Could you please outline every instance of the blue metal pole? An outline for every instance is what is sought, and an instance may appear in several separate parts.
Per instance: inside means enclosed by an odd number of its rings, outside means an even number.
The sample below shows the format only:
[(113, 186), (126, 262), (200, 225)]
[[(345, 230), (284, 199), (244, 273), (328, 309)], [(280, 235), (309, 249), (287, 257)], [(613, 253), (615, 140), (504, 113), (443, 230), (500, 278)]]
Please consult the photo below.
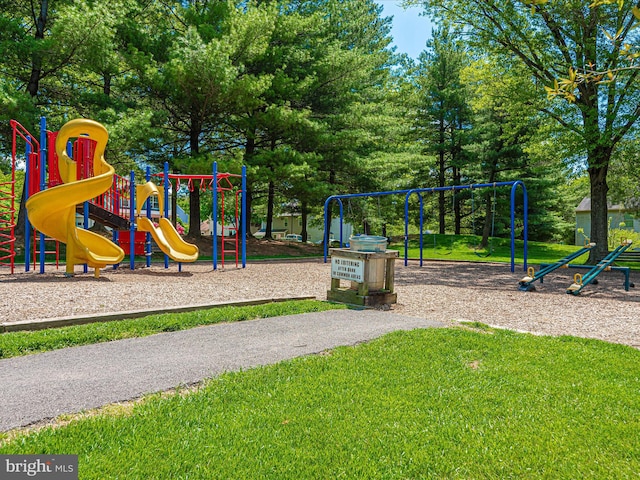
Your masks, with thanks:
[[(146, 261), (145, 263), (148, 268), (151, 264), (151, 235), (148, 231), (145, 236), (145, 257)], [(151, 203), (149, 197), (146, 201), (146, 212), (147, 218), (151, 218)], [(147, 182), (151, 180), (151, 175), (150, 168), (151, 167), (147, 166), (146, 171), (146, 180)], [(165, 202), (167, 198), (165, 195)], [(159, 211), (161, 207), (159, 204)]]
[(324, 263), (327, 263), (328, 249), (327, 245), (328, 243), (329, 235), (328, 214), (328, 207), (330, 202), (333, 198), (333, 196), (329, 196), (325, 201), (324, 208), (324, 234), (323, 249)]
[[(168, 198), (169, 198), (169, 163), (165, 161), (163, 170), (164, 182), (164, 199), (165, 197), (164, 206), (164, 216), (167, 217), (169, 216)], [(164, 263), (165, 269), (169, 269), (169, 257), (165, 253), (164, 258)], [(173, 193), (176, 195), (177, 200), (177, 191)]]
[[(89, 204), (86, 200), (83, 204), (83, 227), (86, 231), (89, 227)], [(86, 273), (88, 272), (88, 264), (84, 263), (86, 264), (83, 264), (83, 272)]]
[[(212, 194), (213, 198), (212, 205), (212, 246), (213, 260), (212, 258), (213, 265), (213, 269), (217, 271), (217, 233), (218, 211), (217, 204), (218, 206), (218, 198), (217, 175), (217, 162), (213, 161), (212, 176), (213, 176), (212, 183)], [(221, 233), (224, 235), (224, 232)]]
[(409, 236), (408, 232), (409, 216), (409, 200), (410, 196), (414, 193), (418, 195), (420, 211), (419, 223), (420, 227), (420, 234), (419, 238), (420, 246), (420, 266), (424, 265), (423, 264), (423, 256), (422, 252), (423, 248), (423, 198), (418, 190), (408, 190), (405, 196), (405, 227), (404, 244), (405, 248), (404, 263), (406, 267), (408, 264), (408, 254)]
[(424, 213), (423, 202), (423, 196), (419, 193), (417, 193), (419, 200), (420, 215), (419, 218), (419, 225), (420, 229), (419, 238), (420, 251), (419, 262), (420, 267), (424, 266), (423, 265), (423, 224), (424, 226), (423, 217)]
[(133, 270), (135, 269), (134, 246), (136, 223), (135, 225), (135, 202), (136, 198), (135, 191), (135, 174), (133, 170), (130, 173), (130, 240), (130, 246), (129, 244), (130, 252), (130, 269)]
[(515, 271), (515, 215), (515, 192), (518, 185), (514, 184), (511, 189), (510, 200), (510, 229), (511, 231), (510, 236), (511, 258), (511, 272)]
[(523, 255), (524, 271), (527, 271), (528, 255), (528, 194), (525, 186), (523, 182), (520, 183), (523, 189), (523, 210), (524, 208), (523, 217), (523, 224), (524, 222), (523, 231), (523, 236), (524, 242)]
[[(39, 154), (40, 174), (40, 191), (44, 191), (46, 187), (46, 121), (45, 117), (40, 117), (40, 150)], [(45, 237), (44, 233), (40, 233), (39, 237), (40, 249), (39, 259), (40, 265), (40, 274), (45, 273), (45, 255), (46, 257)]]
[[(29, 159), (31, 151), (31, 136), (26, 136), (25, 159), (26, 159), (25, 166), (25, 203), (29, 196), (29, 192), (30, 178), (32, 174)], [(31, 238), (31, 225), (27, 215), (25, 222), (25, 271), (30, 272), (31, 243), (30, 236)]]
[[(89, 203), (90, 202), (86, 201), (83, 204), (83, 228), (88, 230), (89, 226)], [(84, 263), (86, 264), (83, 264), (83, 272), (86, 273), (88, 272), (88, 264)], [(83, 162), (87, 159), (83, 156), (82, 161)], [(83, 170), (86, 171), (84, 164), (83, 166)], [(86, 152), (82, 151), (83, 155)]]
[(523, 192), (523, 239), (524, 243), (523, 250), (523, 255), (524, 271), (527, 271), (528, 255), (528, 195), (525, 184), (521, 181), (517, 181), (512, 188), (512, 204), (515, 199), (515, 190), (519, 184), (522, 188)]
[[(119, 232), (114, 228), (112, 231), (112, 239), (113, 243), (118, 244), (119, 244)], [(116, 270), (119, 264), (113, 264), (112, 267), (113, 270)]]
[(524, 182), (518, 181), (513, 183), (511, 191), (510, 221), (511, 223), (511, 272), (515, 271), (515, 211), (515, 203), (516, 191), (519, 184), (523, 189), (523, 240), (524, 245), (523, 250), (523, 255), (524, 271), (527, 271), (528, 255), (528, 196)]
[[(66, 150), (68, 157), (72, 159), (73, 157), (73, 143), (70, 141), (68, 141), (66, 145)], [(88, 271), (86, 263), (83, 268), (83, 271), (86, 273)], [(76, 171), (76, 180), (77, 178), (77, 169)]]
[[(115, 211), (119, 213), (117, 214), (122, 216), (120, 200), (120, 189), (115, 187), (114, 192), (114, 203)], [(122, 232), (115, 229), (112, 230), (112, 241), (120, 246), (121, 246), (121, 236)], [(116, 270), (120, 264), (114, 264), (112, 267), (113, 270)]]
[(242, 237), (241, 241), (242, 257), (242, 268), (246, 268), (246, 244), (247, 234), (246, 229), (247, 223), (246, 210), (247, 206), (246, 201), (247, 184), (246, 177), (246, 166), (242, 165), (241, 190), (242, 199), (241, 208), (241, 233)]
[(510, 199), (510, 224), (511, 234), (510, 238), (511, 244), (511, 271), (515, 272), (515, 198), (518, 185), (521, 185), (523, 189), (523, 203), (524, 207), (523, 220), (523, 229), (524, 251), (523, 255), (524, 261), (524, 271), (527, 271), (527, 260), (528, 248), (527, 244), (528, 238), (528, 202), (526, 188), (523, 182), (517, 181), (512, 184)]
[(407, 266), (408, 264), (408, 228), (409, 208), (408, 204), (409, 198), (411, 191), (405, 194), (405, 211), (404, 220), (405, 222), (404, 241), (405, 252), (404, 257), (404, 265)]
[(344, 243), (343, 240), (343, 203), (339, 198), (338, 200), (339, 206), (340, 226), (340, 248), (343, 248)]
[(324, 263), (327, 263), (328, 249), (329, 244), (330, 240), (330, 234), (329, 213), (329, 205), (332, 199), (338, 201), (340, 216), (340, 247), (344, 246), (343, 245), (343, 203), (340, 196), (335, 195), (329, 197), (325, 200), (324, 209), (324, 218), (325, 232), (323, 245), (324, 255)]
[[(88, 224), (89, 222), (89, 202), (85, 201), (83, 204), (83, 228), (88, 230), (89, 226)], [(86, 167), (84, 164), (86, 157), (84, 156), (85, 152), (81, 150), (82, 155), (81, 159), (83, 168), (82, 170), (86, 172)], [(83, 266), (83, 272), (86, 273), (88, 272), (88, 264), (84, 263)], [(67, 148), (71, 148), (72, 145), (70, 141)], [(70, 157), (73, 158), (71, 154), (70, 153)], [(77, 177), (76, 180), (80, 180)]]

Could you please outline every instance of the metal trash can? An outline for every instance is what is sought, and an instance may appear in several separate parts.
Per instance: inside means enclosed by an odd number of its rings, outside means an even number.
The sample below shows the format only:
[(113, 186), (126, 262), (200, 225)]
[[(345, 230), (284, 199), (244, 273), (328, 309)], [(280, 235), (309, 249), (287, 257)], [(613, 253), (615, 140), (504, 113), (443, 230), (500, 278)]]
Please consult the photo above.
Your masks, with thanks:
[(382, 236), (358, 235), (360, 236), (351, 236), (349, 240), (351, 250), (362, 252), (377, 252), (382, 253), (386, 251), (387, 243), (387, 238)]
[[(382, 236), (358, 235), (360, 236), (351, 236), (349, 240), (350, 246), (350, 250), (360, 252), (385, 253), (387, 245), (387, 238)], [(372, 291), (383, 289), (385, 278), (385, 258), (373, 258), (368, 260), (369, 265), (367, 271), (366, 281)], [(351, 289), (357, 290), (359, 287), (359, 282), (351, 282)]]

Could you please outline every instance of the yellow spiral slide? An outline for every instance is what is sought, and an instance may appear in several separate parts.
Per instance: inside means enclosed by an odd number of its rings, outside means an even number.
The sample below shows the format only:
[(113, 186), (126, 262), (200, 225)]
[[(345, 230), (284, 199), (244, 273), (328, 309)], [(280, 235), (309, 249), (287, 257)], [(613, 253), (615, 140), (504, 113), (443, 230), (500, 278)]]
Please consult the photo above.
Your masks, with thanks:
[[(107, 130), (100, 123), (85, 119), (76, 119), (67, 123), (60, 129), (55, 144), (55, 150), (59, 159), (59, 169), (63, 184), (38, 192), (28, 199), (26, 206), (29, 219), (34, 227), (47, 236), (66, 244), (66, 275), (73, 275), (75, 264), (86, 264), (95, 269), (95, 276), (99, 277), (99, 270), (107, 265), (120, 263), (124, 257), (124, 251), (114, 243), (102, 236), (76, 226), (76, 205), (81, 204), (104, 193), (111, 187), (115, 169), (105, 161), (104, 154), (108, 138)], [(93, 161), (94, 176), (86, 179), (77, 180), (76, 171), (76, 163), (66, 153), (67, 140), (85, 135), (97, 142)]]

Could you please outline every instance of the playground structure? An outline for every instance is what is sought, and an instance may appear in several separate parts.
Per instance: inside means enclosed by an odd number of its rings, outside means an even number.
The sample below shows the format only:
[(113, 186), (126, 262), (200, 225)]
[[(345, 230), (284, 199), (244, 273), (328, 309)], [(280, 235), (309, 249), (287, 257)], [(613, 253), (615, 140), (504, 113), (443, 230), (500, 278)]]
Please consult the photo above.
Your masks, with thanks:
[[(595, 279), (602, 271), (614, 269), (611, 264), (633, 244), (630, 240), (625, 240), (619, 245), (595, 266), (582, 266), (590, 269), (584, 276), (577, 273), (574, 276), (574, 283), (568, 287), (566, 293), (576, 295), (578, 295), (583, 288), (597, 280)], [(629, 291), (629, 271), (628, 267), (617, 267), (617, 268), (626, 272), (625, 290)]]
[(324, 262), (327, 262), (329, 235), (329, 209), (331, 202), (335, 200), (339, 205), (340, 225), (339, 239), (341, 248), (343, 244), (343, 228), (344, 210), (342, 200), (361, 197), (379, 197), (388, 195), (401, 194), (405, 195), (404, 234), (404, 244), (405, 248), (404, 265), (408, 265), (409, 219), (409, 200), (412, 195), (417, 195), (420, 208), (419, 223), (420, 235), (419, 233), (420, 251), (419, 265), (423, 267), (424, 225), (424, 214), (423, 193), (432, 193), (446, 191), (454, 192), (467, 189), (473, 189), (494, 188), (494, 210), (495, 208), (495, 189), (499, 187), (511, 186), (510, 203), (511, 258), (511, 271), (515, 272), (515, 204), (517, 187), (521, 187), (523, 192), (523, 238), (524, 242), (523, 253), (524, 270), (527, 271), (527, 260), (528, 248), (527, 244), (528, 232), (528, 197), (526, 188), (522, 180), (515, 181), (437, 187), (352, 194), (334, 195), (327, 198), (324, 205)]
[(578, 295), (582, 289), (591, 283), (597, 283), (597, 276), (604, 271), (621, 271), (625, 278), (624, 285), (625, 291), (629, 291), (629, 288), (635, 286), (630, 281), (630, 271), (629, 267), (612, 266), (612, 263), (618, 259), (633, 243), (629, 240), (625, 240), (596, 265), (590, 265), (570, 264), (571, 261), (591, 251), (595, 244), (590, 242), (582, 248), (552, 264), (540, 264), (540, 271), (536, 272), (533, 267), (529, 267), (527, 274), (519, 283), (519, 290), (524, 291), (531, 291), (535, 290), (534, 282), (539, 281), (543, 284), (544, 277), (548, 274), (560, 268), (564, 268), (585, 269), (590, 270), (583, 276), (576, 273), (574, 276), (574, 283), (568, 287), (566, 293), (576, 295)]
[[(57, 133), (46, 131), (46, 120), (42, 118), (40, 124), (40, 142), (16, 121), (10, 121), (13, 132), (12, 157), (12, 181), (0, 185), (1, 212), (0, 235), (0, 261), (14, 272), (15, 244), (15, 174), (18, 163), (17, 144), (18, 137), (25, 141), (25, 194), (28, 219), (25, 223), (25, 271), (29, 271), (32, 252), (35, 269), (35, 258), (39, 255), (40, 273), (44, 273), (45, 255), (55, 253), (57, 266), (59, 259), (58, 242), (66, 243), (66, 274), (72, 275), (76, 264), (93, 267), (96, 275), (107, 265), (117, 265), (128, 252), (130, 259), (130, 269), (135, 268), (134, 255), (145, 255), (147, 267), (151, 260), (151, 237), (165, 255), (165, 269), (170, 258), (178, 263), (180, 269), (183, 262), (192, 262), (198, 259), (198, 247), (184, 241), (169, 220), (168, 200), (171, 189), (177, 193), (181, 179), (191, 185), (194, 177), (201, 181), (201, 190), (211, 190), (213, 198), (212, 218), (214, 226), (213, 239), (213, 269), (218, 268), (217, 225), (222, 224), (221, 261), (224, 268), (226, 242), (233, 240), (236, 268), (241, 255), (242, 268), (246, 267), (245, 213), (246, 169), (242, 167), (242, 174), (219, 173), (214, 161), (212, 175), (182, 176), (169, 174), (167, 162), (161, 175), (161, 189), (150, 180), (150, 172), (147, 167), (147, 184), (136, 185), (133, 171), (128, 180), (116, 174), (114, 169), (105, 161), (103, 155), (108, 137), (106, 129), (98, 123), (90, 120), (80, 119), (69, 122)], [(235, 194), (235, 216), (232, 220), (233, 226), (225, 226), (225, 191)], [(89, 217), (113, 230), (113, 241), (87, 230)], [(151, 197), (157, 197), (160, 217), (157, 223), (151, 220)], [(82, 213), (85, 228), (76, 227), (76, 212)], [(45, 242), (55, 241), (56, 249), (46, 251)], [(222, 216), (218, 217), (218, 201), (222, 202)], [(241, 179), (241, 188), (233, 183)], [(54, 142), (56, 148), (46, 148)], [(175, 190), (171, 181), (176, 181)]]
[(544, 276), (560, 268), (568, 268), (569, 262), (581, 256), (586, 253), (590, 252), (592, 248), (597, 244), (594, 243), (589, 243), (582, 248), (552, 264), (541, 266), (541, 270), (536, 273), (534, 267), (528, 267), (527, 274), (519, 283), (519, 289), (522, 291), (531, 291), (535, 290), (534, 282), (539, 280), (542, 284)]

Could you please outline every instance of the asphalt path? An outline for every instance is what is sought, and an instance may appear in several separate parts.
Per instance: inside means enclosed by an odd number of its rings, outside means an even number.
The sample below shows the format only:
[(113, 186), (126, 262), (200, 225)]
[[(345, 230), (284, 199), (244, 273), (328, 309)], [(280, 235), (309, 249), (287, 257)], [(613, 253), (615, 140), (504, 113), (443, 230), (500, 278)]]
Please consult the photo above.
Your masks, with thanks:
[(143, 395), (199, 382), (226, 372), (275, 363), (282, 360), (317, 353), (339, 346), (353, 345), (376, 338), (391, 331), (444, 326), (438, 322), (375, 310), (334, 310), (330, 311), (223, 324), (92, 345), (62, 349), (50, 352), (0, 360), (0, 432), (53, 419), (59, 415), (76, 413), (110, 404), (134, 399)]

